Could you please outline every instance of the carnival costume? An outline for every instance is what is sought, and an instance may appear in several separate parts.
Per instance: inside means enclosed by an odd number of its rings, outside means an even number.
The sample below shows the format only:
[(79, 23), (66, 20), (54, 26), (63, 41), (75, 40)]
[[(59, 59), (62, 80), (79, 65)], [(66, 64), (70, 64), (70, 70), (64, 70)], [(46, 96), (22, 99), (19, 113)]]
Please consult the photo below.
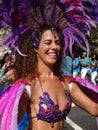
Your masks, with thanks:
[[(68, 48), (72, 56), (72, 46), (75, 44), (81, 48), (87, 51), (87, 52), (89, 56), (89, 44), (87, 38), (86, 40), (86, 35), (90, 35), (90, 31), (92, 27), (96, 27), (96, 23), (98, 22), (98, 4), (96, 1), (86, 0), (47, 0), (35, 0), (37, 1), (29, 0), (3, 0), (0, 4), (0, 28), (9, 29), (10, 29), (10, 31), (3, 40), (2, 42), (2, 46), (10, 47), (12, 50), (17, 51), (20, 55), (25, 56), (27, 56), (19, 51), (19, 45), (25, 33), (29, 32), (32, 36), (32, 39), (35, 41), (33, 45), (36, 47), (39, 45), (39, 39), (36, 37), (35, 32), (40, 30), (39, 29), (40, 25), (44, 23), (44, 22), (53, 23), (57, 24), (61, 29), (64, 37), (64, 44), (65, 42), (64, 50), (64, 55), (65, 53)], [(22, 79), (11, 85), (0, 95), (0, 130), (17, 130), (18, 128), (17, 122), (18, 114), (18, 105), (22, 94), (25, 87), (28, 83), (24, 80)], [(68, 81), (69, 82), (76, 82), (80, 87), (83, 92), (88, 91), (86, 94), (87, 95), (93, 100), (98, 103), (98, 86), (95, 85), (79, 77), (77, 77), (74, 79), (70, 77), (66, 76), (65, 77)], [(46, 92), (44, 92), (43, 95), (44, 97), (48, 96), (49, 103), (51, 100), (51, 104), (54, 105), (54, 108), (57, 108), (57, 116), (56, 114), (54, 119), (52, 114), (51, 116), (49, 121), (47, 115), (45, 120), (53, 124), (61, 113), (62, 116), (62, 112), (66, 112), (64, 111), (60, 112), (57, 107)], [(43, 114), (41, 115), (40, 113), (36, 116), (43, 119)], [(70, 106), (69, 102), (68, 101), (69, 107), (67, 104), (66, 106), (66, 110), (68, 107), (68, 113)], [(46, 98), (42, 99), (41, 97), (40, 100), (40, 104), (42, 100), (45, 100), (45, 104), (46, 102)], [(43, 108), (40, 107), (41, 112)]]

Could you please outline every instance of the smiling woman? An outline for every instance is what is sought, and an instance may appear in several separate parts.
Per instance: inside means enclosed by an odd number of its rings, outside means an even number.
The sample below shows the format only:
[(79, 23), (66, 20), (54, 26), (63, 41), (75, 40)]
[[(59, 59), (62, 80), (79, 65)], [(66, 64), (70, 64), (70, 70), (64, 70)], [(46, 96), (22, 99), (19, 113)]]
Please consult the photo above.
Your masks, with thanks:
[[(29, 74), (34, 75), (32, 76), (36, 75), (36, 72), (38, 72), (37, 67), (39, 64), (39, 63), (43, 64), (41, 66), (45, 65), (44, 64), (48, 65), (52, 67), (55, 65), (54, 70), (55, 74), (60, 75), (61, 75), (61, 68), (63, 56), (63, 50), (64, 46), (63, 35), (62, 35), (60, 30), (59, 27), (56, 26), (58, 25), (52, 24), (47, 23), (49, 24), (43, 23), (45, 24), (42, 24), (39, 30), (39, 32), (35, 33), (35, 36), (37, 36), (37, 39), (30, 37), (30, 34), (26, 34), (21, 43), (19, 47), (19, 49), (23, 54), (27, 54), (28, 55), (23, 57), (16, 52), (16, 62), (15, 67), (18, 73), (18, 77), (16, 73), (16, 78), (19, 78), (18, 79), (24, 76), (24, 77), (28, 75)], [(23, 63), (26, 66), (22, 67)]]
[[(80, 107), (94, 116), (98, 116), (98, 104), (96, 103), (82, 92), (79, 86), (84, 86), (95, 89), (94, 92), (96, 92), (96, 98), (98, 93), (98, 87), (78, 77), (75, 79), (71, 77), (64, 76), (62, 72), (62, 61), (67, 48), (72, 55), (72, 47), (74, 43), (81, 47), (81, 48), (86, 49), (80, 42), (81, 41), (86, 43), (87, 51), (89, 54), (89, 46), (84, 34), (85, 30), (90, 31), (90, 26), (95, 25), (93, 21), (87, 16), (81, 1), (66, 0), (62, 1), (56, 0), (48, 0), (50, 1), (42, 0), (35, 0), (37, 1), (29, 0), (16, 0), (10, 0), (6, 1), (4, 0), (0, 7), (1, 11), (3, 15), (1, 16), (2, 20), (1, 25), (5, 27), (11, 26), (11, 31), (3, 41), (2, 44), (10, 47), (15, 50), (15, 60), (14, 71), (13, 75), (15, 78), (15, 83), (11, 85), (2, 93), (0, 100), (0, 130), (17, 130), (18, 128), (17, 122), (20, 124), (24, 114), (28, 114), (29, 118), (28, 123), (29, 121), (28, 128), (30, 130), (44, 130), (48, 128), (48, 130), (62, 130), (64, 125), (64, 120), (70, 111), (71, 107), (71, 102), (73, 102)], [(82, 29), (78, 28), (81, 24)], [(69, 19), (71, 15), (72, 19)], [(64, 10), (67, 8), (69, 10)], [(71, 8), (69, 7), (71, 4)]]
[[(29, 117), (29, 122), (28, 129), (31, 130), (39, 130), (39, 126), (40, 126), (40, 130), (46, 129), (48, 127), (49, 130), (62, 130), (63, 128), (64, 120), (69, 112), (70, 112), (71, 106), (71, 101), (72, 101), (76, 104), (84, 109), (94, 116), (98, 116), (98, 105), (89, 98), (81, 91), (76, 83), (74, 83), (81, 79), (79, 79), (70, 81), (71, 82), (70, 84), (68, 78), (63, 76), (61, 68), (63, 56), (63, 45), (64, 47), (63, 37), (60, 30), (55, 24), (44, 23), (39, 30), (35, 35), (37, 35), (37, 40), (32, 38), (29, 34), (26, 34), (26, 36), (21, 43), (19, 47), (20, 51), (27, 56), (22, 56), (18, 53), (16, 51), (16, 60), (14, 68), (15, 70), (15, 74), (14, 72), (16, 82), (14, 86), (11, 87), (11, 89), (22, 89), (21, 91), (19, 90), (17, 92), (21, 92), (21, 96), (16, 98), (16, 100), (20, 98), (18, 112), (18, 122), (20, 122), (24, 114), (24, 113), (28, 113)], [(1, 130), (5, 129), (3, 125), (1, 125)], [(1, 123), (2, 124), (5, 118), (2, 118)], [(16, 93), (17, 97), (20, 94)], [(82, 86), (83, 83), (80, 82)], [(88, 82), (88, 86), (90, 86)], [(22, 79), (20, 80), (17, 79)]]
[[(41, 42), (40, 40), (40, 44), (38, 48), (39, 49), (36, 49), (37, 56), (39, 64), (41, 62), (43, 62), (47, 64), (48, 65), (49, 63), (51, 67), (51, 64), (53, 66), (56, 62), (58, 58), (60, 51), (60, 47), (61, 49), (60, 45), (60, 41), (58, 36), (57, 35), (56, 33), (54, 38), (53, 34), (51, 30), (46, 30), (48, 31), (43, 32)], [(49, 62), (50, 60), (50, 64)]]
[[(30, 122), (29, 129), (34, 129), (38, 130), (40, 125), (41, 129), (46, 129), (47, 125), (50, 130), (52, 129), (56, 130), (64, 128), (63, 127), (63, 117), (65, 118), (68, 113), (69, 113), (71, 106), (71, 100), (70, 98), (68, 89), (65, 83), (61, 83), (64, 82), (64, 78), (61, 69), (62, 62), (63, 56), (63, 45), (64, 47), (63, 37), (59, 28), (53, 24), (45, 23), (40, 27), (39, 32), (36, 33), (37, 37), (38, 40), (29, 38), (29, 41), (25, 40), (28, 36), (27, 35), (20, 45), (20, 50), (23, 54), (27, 54), (29, 55), (23, 57), (17, 53), (16, 54), (16, 59), (15, 68), (16, 72), (15, 74), (16, 80), (25, 77), (23, 78), (29, 81), (30, 93), (32, 94), (29, 94), (28, 89), (25, 90), (27, 97), (26, 99), (23, 95), (23, 97), (21, 97), (19, 111), (19, 122), (21, 118), (23, 110), (21, 107), (21, 105), (25, 112), (27, 108), (27, 112), (30, 118)], [(61, 99), (63, 102), (62, 104), (60, 101)], [(25, 105), (29, 103), (31, 105)], [(33, 41), (35, 43), (32, 45)], [(35, 67), (36, 64), (36, 69)]]

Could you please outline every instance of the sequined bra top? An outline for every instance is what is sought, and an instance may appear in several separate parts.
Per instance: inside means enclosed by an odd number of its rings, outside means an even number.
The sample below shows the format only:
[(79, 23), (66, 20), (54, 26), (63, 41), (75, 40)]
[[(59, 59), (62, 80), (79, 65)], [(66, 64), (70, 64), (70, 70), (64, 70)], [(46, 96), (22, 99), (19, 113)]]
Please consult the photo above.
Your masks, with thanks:
[[(64, 109), (62, 110), (63, 111), (59, 110), (59, 105), (54, 103), (54, 101), (53, 101), (48, 93), (49, 92), (43, 91), (42, 85), (41, 87), (41, 82), (39, 81), (40, 83), (41, 89), (42, 87), (43, 95), (39, 97), (39, 110), (36, 116), (37, 118), (45, 121), (50, 122), (51, 126), (53, 127), (55, 122), (66, 118), (67, 114), (70, 112), (71, 106), (71, 101), (70, 96), (68, 92), (68, 91), (65, 90), (65, 94), (67, 98), (68, 101), (67, 102), (65, 105)], [(47, 107), (44, 107), (45, 106)]]

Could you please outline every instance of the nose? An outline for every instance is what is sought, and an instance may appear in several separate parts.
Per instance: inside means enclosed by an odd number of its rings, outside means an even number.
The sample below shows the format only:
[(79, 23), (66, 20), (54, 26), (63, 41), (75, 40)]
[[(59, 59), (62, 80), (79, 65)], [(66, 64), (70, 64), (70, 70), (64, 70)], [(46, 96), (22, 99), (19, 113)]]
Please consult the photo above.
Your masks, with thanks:
[(52, 42), (51, 47), (53, 49), (57, 49), (57, 46), (55, 42)]

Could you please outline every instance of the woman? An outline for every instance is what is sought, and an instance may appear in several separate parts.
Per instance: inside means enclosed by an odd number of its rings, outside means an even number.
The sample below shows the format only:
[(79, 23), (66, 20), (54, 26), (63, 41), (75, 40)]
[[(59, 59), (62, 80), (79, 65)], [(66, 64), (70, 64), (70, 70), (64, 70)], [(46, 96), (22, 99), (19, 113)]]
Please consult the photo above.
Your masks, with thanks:
[[(0, 119), (1, 126), (0, 127), (1, 130), (13, 130), (13, 129), (17, 130), (17, 118), (19, 123), (23, 117), (26, 112), (29, 116), (29, 130), (43, 130), (48, 128), (48, 130), (62, 130), (64, 123), (64, 119), (70, 111), (71, 107), (71, 102), (73, 102), (83, 109), (84, 109), (92, 115), (94, 116), (98, 116), (98, 105), (89, 98), (80, 90), (78, 86), (75, 82), (81, 79), (77, 78), (75, 81), (73, 78), (64, 77), (61, 70), (63, 56), (67, 48), (69, 48), (72, 54), (72, 42), (74, 45), (74, 41), (77, 41), (78, 46), (80, 43), (82, 48), (83, 48), (82, 44), (78, 41), (80, 37), (82, 39), (86, 42), (87, 48), (88, 53), (88, 45), (85, 39), (82, 31), (86, 32), (84, 28), (81, 32), (75, 27), (83, 21), (82, 25), (87, 19), (86, 23), (87, 23), (85, 27), (88, 27), (90, 19), (83, 14), (86, 14), (81, 12), (84, 11), (83, 7), (80, 1), (71, 2), (66, 1), (54, 1), (56, 0), (43, 1), (37, 0), (36, 2), (30, 0), (22, 2), (23, 1), (14, 1), (10, 0), (11, 4), (10, 6), (9, 1), (0, 5), (4, 10), (2, 10), (3, 13), (7, 12), (7, 14), (1, 16), (3, 20), (2, 25), (6, 25), (4, 23), (12, 26), (11, 31), (3, 42), (3, 44), (10, 46), (16, 50), (15, 59), (14, 71), (16, 83), (12, 85), (1, 95), (0, 102), (0, 114), (1, 114)], [(73, 27), (73, 21), (75, 20), (71, 21), (72, 25), (67, 23), (65, 17), (70, 16), (64, 14), (65, 10), (63, 10), (67, 2), (70, 6), (70, 2), (77, 8), (71, 8), (75, 13), (79, 11), (82, 13), (76, 13), (80, 16), (76, 25)], [(9, 15), (7, 18), (10, 17), (8, 23), (7, 23), (6, 16)], [(3, 8), (8, 5), (8, 8)], [(75, 37), (72, 35), (76, 34)], [(83, 15), (85, 19), (83, 20)], [(69, 14), (72, 15), (72, 13)]]
[[(31, 45), (33, 44), (29, 41), (25, 41), (25, 43), (21, 45), (21, 52), (29, 55), (26, 57), (22, 57), (18, 54), (16, 55), (16, 59), (15, 70), (19, 73), (15, 73), (17, 78), (21, 78), (23, 77), (27, 79), (30, 85), (30, 86), (27, 85), (21, 98), (20, 103), (19, 120), (19, 122), (22, 117), (25, 111), (26, 113), (26, 110), (30, 118), (29, 129), (32, 130), (42, 130), (47, 128), (50, 130), (62, 130), (63, 128), (64, 123), (64, 119), (69, 112), (71, 108), (71, 101), (72, 101), (80, 107), (84, 109), (92, 115), (94, 116), (98, 116), (98, 105), (95, 103), (85, 95), (82, 92), (79, 88), (76, 83), (68, 84), (67, 80), (62, 75), (61, 69), (60, 67), (62, 63), (62, 48), (64, 43), (63, 43), (61, 34), (59, 30), (61, 30), (56, 27), (57, 26), (46, 24), (45, 23), (39, 31), (41, 36), (39, 37), (40, 41), (39, 45), (35, 47)], [(26, 50), (25, 48), (28, 44), (28, 48)], [(22, 65), (24, 65), (24, 66), (22, 70)]]

